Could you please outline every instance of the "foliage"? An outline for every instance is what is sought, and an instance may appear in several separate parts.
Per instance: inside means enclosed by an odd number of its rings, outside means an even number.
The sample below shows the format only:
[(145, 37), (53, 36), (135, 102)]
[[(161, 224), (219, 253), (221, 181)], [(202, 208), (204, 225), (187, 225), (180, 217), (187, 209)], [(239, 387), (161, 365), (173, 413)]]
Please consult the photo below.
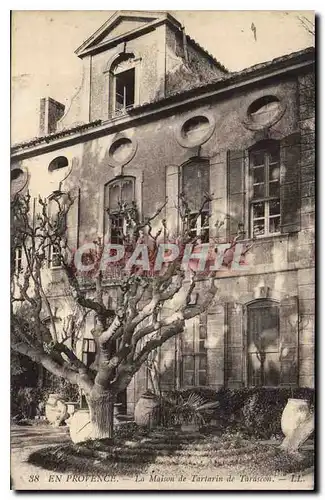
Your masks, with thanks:
[(65, 402), (72, 401), (79, 401), (80, 396), (78, 387), (72, 384), (67, 380), (62, 378), (58, 378), (49, 373), (46, 386), (46, 390), (44, 390), (44, 394), (42, 399), (46, 402), (49, 394), (54, 393), (59, 395)]
[(23, 419), (29, 419), (34, 417), (38, 412), (38, 405), (40, 401), (40, 391), (33, 387), (24, 387), (17, 390), (16, 388), (12, 388), (11, 395), (11, 415), (18, 420)]
[(217, 391), (207, 388), (198, 387), (196, 388), (170, 392), (166, 394), (161, 405), (162, 423), (169, 423), (173, 421), (173, 414), (175, 406), (172, 402), (177, 401), (178, 397), (185, 398), (191, 394), (195, 394), (203, 398), (208, 403), (218, 402), (220, 404), (214, 409), (212, 408), (203, 412), (206, 423), (212, 418), (217, 421), (220, 429), (226, 429), (240, 431), (244, 432), (245, 435), (260, 438), (269, 439), (275, 436), (282, 436), (281, 427), (281, 416), (289, 398), (294, 398), (307, 399), (312, 408), (314, 405), (314, 390), (309, 388), (270, 388), (258, 387), (234, 389), (222, 388)]
[(167, 426), (187, 424), (204, 425), (204, 418), (202, 410), (207, 402), (205, 399), (193, 391), (185, 394), (175, 392), (159, 397), (159, 405), (154, 409), (157, 414), (158, 420), (162, 425)]
[(314, 390), (307, 388), (256, 388), (230, 389), (220, 389), (216, 395), (220, 404), (215, 413), (215, 418), (226, 427), (230, 427), (242, 429), (249, 435), (261, 438), (269, 439), (273, 436), (282, 435), (281, 428), (281, 416), (289, 398), (293, 398), (307, 399), (312, 406), (314, 403)]
[(33, 418), (37, 415), (44, 415), (45, 411), (45, 405), (50, 394), (53, 393), (57, 394), (66, 401), (79, 401), (79, 392), (78, 387), (72, 384), (67, 380), (55, 377), (48, 373), (46, 379), (45, 387), (41, 388), (31, 387), (17, 387), (17, 384), (12, 384), (11, 389), (11, 415), (16, 419), (28, 419)]

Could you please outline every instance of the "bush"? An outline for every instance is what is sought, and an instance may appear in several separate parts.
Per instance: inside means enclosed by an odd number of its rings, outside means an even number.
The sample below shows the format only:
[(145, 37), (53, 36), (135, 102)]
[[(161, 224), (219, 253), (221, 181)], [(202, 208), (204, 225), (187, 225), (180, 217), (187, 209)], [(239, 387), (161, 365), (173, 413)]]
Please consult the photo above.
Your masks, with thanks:
[(72, 384), (65, 379), (56, 377), (50, 374), (47, 382), (46, 387), (43, 392), (43, 400), (45, 403), (49, 395), (49, 394), (53, 393), (57, 394), (65, 401), (78, 401), (80, 396), (79, 395), (79, 390), (78, 386)]
[(38, 411), (38, 405), (41, 396), (39, 391), (33, 387), (24, 387), (17, 390), (12, 391), (11, 396), (11, 415), (17, 419), (17, 420), (34, 418)]
[(42, 389), (34, 387), (25, 387), (17, 388), (14, 384), (11, 388), (11, 415), (16, 419), (29, 419), (33, 418), (37, 415), (45, 415), (45, 405), (50, 393), (55, 393), (60, 395), (60, 397), (66, 401), (79, 401), (79, 391), (78, 387), (73, 385), (65, 379), (55, 377), (51, 375), (48, 379), (46, 386)]
[(274, 436), (278, 435), (282, 436), (281, 425), (281, 416), (289, 398), (307, 399), (310, 405), (314, 406), (314, 390), (307, 388), (298, 388), (294, 389), (284, 388), (259, 388), (230, 389), (222, 389), (218, 391), (217, 396), (220, 406), (215, 413), (215, 417), (226, 427), (233, 427), (245, 431), (248, 435), (260, 438), (269, 439)]
[[(310, 406), (314, 406), (314, 390), (310, 388), (295, 388), (293, 389), (281, 387), (277, 388), (268, 388), (258, 387), (234, 389), (222, 388), (217, 391), (209, 388), (200, 388), (196, 388), (170, 392), (165, 396), (176, 398), (181, 395), (185, 398), (194, 393), (202, 397), (208, 402), (218, 401), (220, 404), (212, 413), (212, 418), (216, 419), (223, 429), (233, 431), (241, 431), (246, 435), (258, 438), (269, 439), (275, 436), (282, 435), (281, 426), (281, 416), (289, 398), (293, 398), (308, 399)], [(163, 408), (163, 413), (168, 420), (169, 407), (166, 404)]]

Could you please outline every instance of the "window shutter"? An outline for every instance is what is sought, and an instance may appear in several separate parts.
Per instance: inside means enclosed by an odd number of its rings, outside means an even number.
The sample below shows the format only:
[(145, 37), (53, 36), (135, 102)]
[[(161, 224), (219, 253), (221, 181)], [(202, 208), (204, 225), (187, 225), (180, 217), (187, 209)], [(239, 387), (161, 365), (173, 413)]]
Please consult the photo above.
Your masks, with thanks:
[(243, 306), (240, 304), (231, 302), (227, 304), (227, 317), (226, 321), (227, 325), (227, 346), (226, 350), (227, 354), (226, 363), (226, 382), (228, 387), (241, 387), (243, 384)]
[(176, 236), (178, 231), (178, 210), (179, 182), (179, 167), (174, 165), (170, 165), (166, 167), (166, 198), (167, 196), (166, 214), (167, 228), (169, 232), (170, 236)]
[(237, 235), (238, 231), (238, 224), (244, 224), (244, 229), (247, 230), (245, 222), (245, 155), (243, 150), (233, 150), (228, 152), (227, 163), (227, 186), (228, 208), (228, 238), (231, 239)]
[(224, 340), (225, 314), (224, 307), (222, 304), (213, 305), (207, 315), (207, 358), (208, 380), (209, 387), (217, 388), (224, 385)]
[(281, 231), (284, 233), (296, 232), (300, 230), (300, 133), (295, 133), (282, 139), (281, 144), (281, 153), (280, 192), (281, 214)]
[(78, 236), (79, 228), (79, 214), (80, 192), (80, 188), (75, 188), (70, 191), (71, 198), (74, 200), (67, 215), (67, 230), (68, 244), (72, 252), (78, 248), (79, 240)]
[(298, 296), (294, 296), (283, 299), (280, 304), (280, 349), (281, 377), (280, 381), (281, 385), (290, 385), (295, 386), (298, 382), (298, 334), (299, 326), (298, 321), (299, 317), (298, 312)]

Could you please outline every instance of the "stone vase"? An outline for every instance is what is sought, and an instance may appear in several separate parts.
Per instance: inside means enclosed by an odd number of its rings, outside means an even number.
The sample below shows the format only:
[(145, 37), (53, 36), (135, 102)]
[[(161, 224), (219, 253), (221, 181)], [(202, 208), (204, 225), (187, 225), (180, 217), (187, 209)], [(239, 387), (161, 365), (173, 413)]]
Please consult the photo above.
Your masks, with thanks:
[(58, 394), (50, 394), (46, 403), (45, 408), (45, 415), (49, 423), (54, 426), (59, 426), (68, 416), (67, 406), (63, 400), (62, 400)]
[(303, 399), (296, 399), (292, 398), (289, 399), (285, 408), (282, 414), (281, 423), (281, 427), (282, 431), (286, 438), (290, 438), (291, 436), (298, 427), (306, 421), (307, 421), (310, 415), (309, 404), (307, 400)]
[(135, 407), (134, 414), (135, 423), (140, 426), (147, 427), (155, 427), (158, 423), (158, 417), (155, 410), (159, 404), (157, 398), (153, 395), (143, 394), (139, 399)]

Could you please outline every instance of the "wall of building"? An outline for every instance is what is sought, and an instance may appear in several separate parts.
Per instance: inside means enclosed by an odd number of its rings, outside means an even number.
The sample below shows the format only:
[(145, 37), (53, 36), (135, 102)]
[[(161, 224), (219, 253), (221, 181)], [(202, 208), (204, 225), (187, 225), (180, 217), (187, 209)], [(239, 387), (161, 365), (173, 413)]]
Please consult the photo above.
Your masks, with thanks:
[(186, 37), (185, 40), (182, 33), (167, 26), (166, 29), (166, 96), (185, 90), (196, 87), (209, 82), (223, 75), (224, 71), (214, 63), (211, 60), (208, 56), (201, 51)]
[[(227, 150), (245, 150), (266, 136), (262, 132), (248, 129), (244, 123), (247, 117), (247, 107), (255, 100), (264, 95), (276, 95), (285, 105), (285, 112), (279, 121), (268, 129), (268, 138), (280, 140), (296, 132), (302, 131), (301, 146), (301, 160), (297, 167), (297, 176), (301, 178), (300, 191), (301, 200), (300, 231), (258, 240), (248, 255), (248, 265), (247, 269), (220, 276), (220, 294), (208, 321), (208, 333), (209, 385), (216, 388), (225, 385), (232, 387), (242, 386), (245, 382), (243, 339), (244, 318), (243, 313), (246, 304), (255, 298), (268, 294), (280, 301), (288, 297), (299, 296), (299, 324), (297, 328), (299, 339), (299, 384), (303, 386), (313, 386), (314, 266), (313, 244), (314, 232), (314, 130), (312, 109), (306, 103), (311, 97), (304, 94), (310, 76), (287, 77), (277, 82), (257, 83), (249, 88), (211, 98), (203, 104), (192, 105), (190, 109), (185, 107), (176, 114), (173, 110), (156, 120), (141, 121), (136, 127), (126, 128), (116, 134), (98, 138), (23, 161), (30, 174), (30, 187), (33, 195), (49, 194), (64, 172), (49, 174), (45, 181), (44, 173), (52, 159), (60, 155), (67, 156), (73, 168), (64, 184), (79, 190), (77, 205), (70, 225), (77, 245), (91, 241), (103, 233), (103, 221), (104, 185), (118, 175), (133, 175), (141, 187), (138, 191), (138, 201), (142, 214), (149, 215), (165, 201), (166, 191), (166, 168), (171, 165), (180, 166), (199, 152), (201, 156), (210, 160), (210, 183), (213, 196), (211, 212), (223, 214), (227, 211)], [(181, 145), (177, 138), (184, 121), (196, 114), (205, 114), (211, 117), (215, 124), (212, 135), (200, 148)], [(134, 143), (135, 155), (124, 167), (113, 164), (110, 154), (110, 145), (120, 137), (128, 137)], [(128, 399), (130, 410), (146, 385), (145, 369), (141, 369), (128, 389)], [(163, 364), (170, 370), (168, 387), (174, 388), (178, 379), (173, 375), (176, 347), (173, 339), (165, 349)], [(92, 96), (93, 119), (103, 104), (98, 96)], [(98, 79), (107, 59), (99, 55), (95, 64)], [(158, 68), (154, 77), (157, 83)], [(245, 222), (247, 233), (248, 218)], [(230, 350), (225, 343), (231, 344)]]

